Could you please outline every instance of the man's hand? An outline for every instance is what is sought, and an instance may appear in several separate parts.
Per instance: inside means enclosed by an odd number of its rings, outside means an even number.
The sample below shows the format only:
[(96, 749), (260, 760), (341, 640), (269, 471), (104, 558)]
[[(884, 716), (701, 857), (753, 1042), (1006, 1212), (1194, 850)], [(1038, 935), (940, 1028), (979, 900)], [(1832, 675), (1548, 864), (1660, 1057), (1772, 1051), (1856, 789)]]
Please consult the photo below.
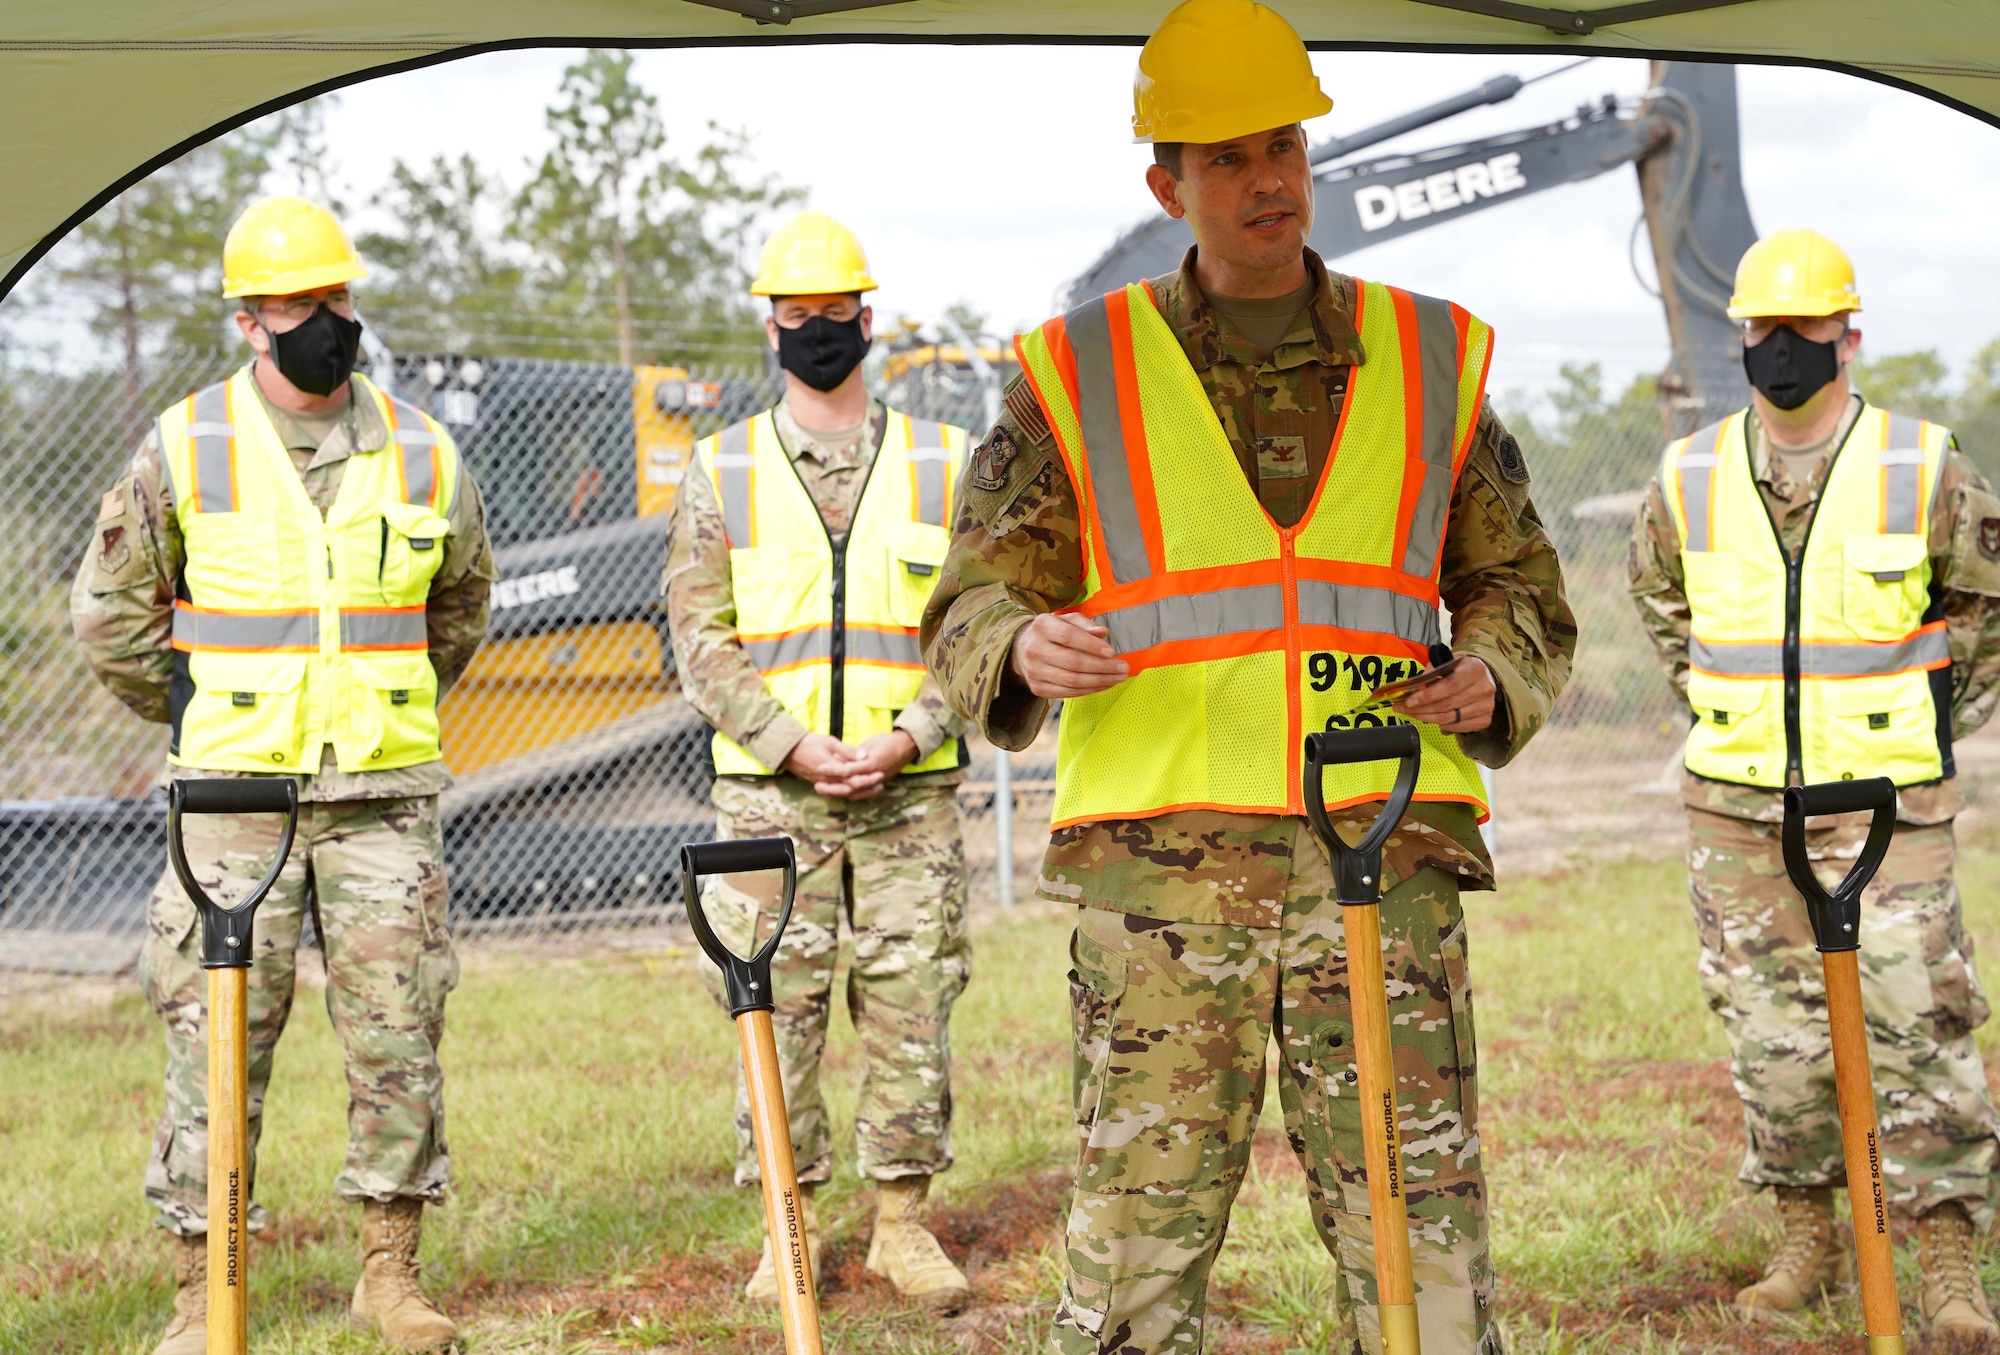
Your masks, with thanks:
[(1438, 681), (1418, 689), (1392, 707), (1397, 713), (1413, 720), (1437, 724), (1443, 732), (1459, 734), (1480, 732), (1492, 724), (1498, 689), (1487, 666), (1475, 656), (1460, 655), (1451, 674)]
[(1117, 657), (1107, 640), (1108, 629), (1076, 613), (1041, 614), (1017, 631), (1008, 657), (1009, 670), (1037, 696), (1047, 699), (1069, 699), (1108, 690), (1129, 676), (1129, 667)]
[[(841, 741), (824, 734), (808, 733), (794, 748), (785, 760), (783, 769), (810, 783), (818, 794), (836, 799), (865, 799), (879, 791), (884, 775), (874, 759)], [(880, 741), (872, 738), (870, 744)]]
[(886, 788), (887, 783), (917, 756), (918, 749), (913, 737), (903, 729), (894, 729), (867, 739), (856, 749), (856, 759), (879, 775), (872, 787), (852, 789), (846, 798), (857, 801), (871, 798)]

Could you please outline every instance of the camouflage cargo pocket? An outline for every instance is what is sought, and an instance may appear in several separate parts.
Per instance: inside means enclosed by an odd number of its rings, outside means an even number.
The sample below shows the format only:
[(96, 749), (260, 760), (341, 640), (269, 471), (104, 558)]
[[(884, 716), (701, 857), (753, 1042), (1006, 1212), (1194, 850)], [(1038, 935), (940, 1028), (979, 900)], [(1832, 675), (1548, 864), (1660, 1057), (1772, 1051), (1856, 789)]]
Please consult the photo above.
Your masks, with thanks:
[(1126, 960), (1087, 934), (1083, 928), (1089, 915), (1085, 910), (1073, 935), (1070, 950), (1073, 966), (1069, 973), (1073, 1026), (1073, 1106), (1075, 1122), (1080, 1137), (1088, 1141), (1101, 1104), (1119, 1001), (1126, 987)]

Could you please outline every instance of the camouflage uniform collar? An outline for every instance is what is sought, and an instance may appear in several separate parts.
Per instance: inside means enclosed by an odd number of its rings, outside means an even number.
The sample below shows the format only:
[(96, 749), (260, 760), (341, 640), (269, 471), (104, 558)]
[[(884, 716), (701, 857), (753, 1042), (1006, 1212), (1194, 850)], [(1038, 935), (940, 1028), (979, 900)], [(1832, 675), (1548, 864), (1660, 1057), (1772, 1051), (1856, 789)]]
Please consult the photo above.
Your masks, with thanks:
[[(1863, 406), (1861, 397), (1852, 394), (1847, 408), (1834, 430), (1815, 448), (1786, 449), (1783, 455), (1775, 449), (1753, 408), (1746, 418), (1746, 430), (1751, 446), (1755, 479), (1777, 498), (1788, 503), (1811, 503), (1821, 494), (1832, 462), (1831, 453), (1842, 444), (1854, 425)], [(1820, 458), (1806, 483), (1802, 486), (1793, 475), (1795, 462), (1814, 450)]]
[(1307, 248), (1303, 259), (1316, 288), (1314, 298), (1266, 362), (1252, 345), (1212, 308), (1193, 275), (1198, 247), (1190, 247), (1177, 273), (1151, 281), (1161, 314), (1175, 333), (1197, 373), (1222, 362), (1281, 371), (1313, 362), (1328, 366), (1359, 365), (1366, 359), (1354, 320), (1354, 279), (1327, 269), (1317, 252)]
[(865, 419), (853, 441), (832, 443), (821, 441), (815, 431), (804, 428), (793, 415), (787, 401), (782, 400), (772, 411), (772, 419), (787, 457), (795, 463), (803, 457), (816, 461), (827, 470), (851, 468), (870, 458), (881, 442), (886, 426), (887, 408), (878, 399), (870, 398)]
[(362, 377), (350, 378), (348, 403), (335, 413), (340, 421), (322, 441), (317, 441), (294, 415), (273, 405), (255, 379), (253, 362), (242, 369), (280, 440), (288, 450), (312, 450), (314, 454), (307, 470), (339, 462), (358, 452), (378, 451), (390, 445), (390, 430), (375, 401), (367, 397)]

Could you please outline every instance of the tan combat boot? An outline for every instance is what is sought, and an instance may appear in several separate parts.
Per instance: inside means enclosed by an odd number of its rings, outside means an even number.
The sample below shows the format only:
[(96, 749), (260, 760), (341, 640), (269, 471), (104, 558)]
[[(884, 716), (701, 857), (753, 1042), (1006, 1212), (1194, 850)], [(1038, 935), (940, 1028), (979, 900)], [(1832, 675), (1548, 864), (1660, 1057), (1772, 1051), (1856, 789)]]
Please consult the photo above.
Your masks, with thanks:
[(162, 1339), (152, 1355), (207, 1355), (207, 1239), (205, 1235), (173, 1237), (176, 1286), (172, 1317)]
[[(807, 1257), (816, 1291), (821, 1271), (822, 1237), (814, 1201), (815, 1183), (800, 1183), (800, 1198), (807, 1248)], [(778, 1277), (772, 1240), (767, 1231), (759, 1264), (744, 1290), (745, 1298), (755, 1301), (776, 1302), (779, 1296)]]
[(899, 1292), (943, 1314), (956, 1313), (967, 1305), (971, 1297), (969, 1282), (925, 1226), (929, 1176), (913, 1176), (878, 1183), (876, 1220), (865, 1269), (889, 1280)]
[(1799, 1188), (1779, 1187), (1774, 1190), (1783, 1233), (1763, 1280), (1738, 1292), (1734, 1305), (1741, 1314), (1755, 1318), (1798, 1311), (1826, 1294), (1842, 1290), (1852, 1282), (1852, 1264), (1845, 1238), (1835, 1222), (1832, 1187)]
[(392, 1347), (416, 1351), (438, 1351), (450, 1346), (457, 1336), (457, 1326), (421, 1292), (418, 1282), (420, 1268), (417, 1258), (424, 1201), (400, 1197), (389, 1202), (365, 1201), (363, 1208), (363, 1269), (351, 1302), (350, 1321), (357, 1330), (377, 1330)]
[(1982, 1287), (1974, 1256), (1974, 1227), (1961, 1204), (1952, 1200), (1923, 1215), (1917, 1223), (1918, 1257), (1922, 1279), (1919, 1306), (1935, 1337), (1959, 1338), (1955, 1349), (2000, 1350), (2000, 1334)]

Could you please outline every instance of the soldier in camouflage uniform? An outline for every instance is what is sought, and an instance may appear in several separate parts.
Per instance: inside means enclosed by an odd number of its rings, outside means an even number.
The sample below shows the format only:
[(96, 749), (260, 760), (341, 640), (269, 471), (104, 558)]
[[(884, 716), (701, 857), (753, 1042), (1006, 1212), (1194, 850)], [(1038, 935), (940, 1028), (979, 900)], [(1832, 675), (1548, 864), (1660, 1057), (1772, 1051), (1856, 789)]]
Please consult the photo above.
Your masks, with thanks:
[[(1796, 1310), (1851, 1281), (1848, 1246), (1834, 1225), (1833, 1189), (1846, 1182), (1821, 971), (1805, 907), (1787, 877), (1780, 840), (1783, 792), (1685, 773), (1690, 879), (1702, 991), (1727, 1032), (1749, 1140), (1738, 1177), (1754, 1190), (1773, 1189), (1783, 1234), (1764, 1279), (1739, 1293), (1736, 1305), (1749, 1316)], [(1989, 1017), (1953, 877), (1953, 820), (1965, 803), (1947, 759), (1944, 779), (1901, 787), (1893, 846), (1862, 901), (1861, 971), (1890, 1205), (1903, 1218), (1917, 1219), (1925, 1283), (1921, 1306), (1934, 1328), (1974, 1337), (1983, 1349), (2000, 1343), (1970, 1260), (1970, 1220), (1989, 1225), (1999, 1128), (1973, 1032)], [(2000, 694), (2000, 499), (1952, 440), (1941, 458), (1927, 531), (1932, 598), (1949, 640), (1950, 734), (1961, 739), (1985, 725)], [(1756, 490), (1788, 556), (1802, 553), (1830, 471), (1866, 408), (1843, 368), (1806, 408), (1792, 413), (1756, 391), (1746, 433)], [(1688, 699), (1693, 620), (1679, 530), (1657, 477), (1636, 516), (1627, 585), (1677, 694)], [(1868, 815), (1813, 820), (1806, 842), (1829, 888), (1849, 869), (1867, 836)], [(1851, 361), (1861, 335), (1838, 315), (1789, 321), (1823, 324)], [(1801, 429), (1802, 415), (1820, 415), (1818, 426)]]
[[(1337, 1267), (1334, 1351), (1379, 1351), (1373, 1256), (1341, 918), (1327, 856), (1301, 816), (1172, 808), (1143, 817), (1080, 822), (1052, 833), (1038, 892), (1078, 908), (1071, 946), (1075, 1116), (1081, 1149), (1051, 1350), (1066, 1355), (1131, 1355), (1200, 1350), (1208, 1276), (1247, 1165), (1264, 1089), (1266, 1045), (1277, 1038), (1285, 1131), (1305, 1170), (1312, 1217)], [(1462, 891), (1493, 888), (1492, 866), (1468, 803), (1436, 800), (1415, 803), (1384, 850), (1381, 915), (1420, 1325), (1425, 1352), (1497, 1351), (1485, 1184), (1480, 1157), (1473, 1014)], [(1325, 480), (1328, 498), (1355, 491), (1328, 469), (1352, 376), (1369, 360), (1356, 330), (1356, 281), (1331, 271), (1304, 245), (1312, 197), (1297, 126), (1217, 145), (1158, 145), (1149, 180), (1166, 203), (1197, 160), (1224, 171), (1248, 157), (1269, 190), (1261, 202), (1296, 223), (1261, 300), (1205, 285), (1211, 250), (1229, 264), (1259, 248), (1191, 209), (1197, 242), (1178, 271), (1148, 284), (1259, 503), (1280, 528), (1301, 523)], [(925, 654), (949, 702), (1000, 748), (1028, 747), (1050, 714), (1050, 698), (1111, 689), (1124, 674), (1102, 634), (1054, 614), (1086, 596), (1086, 550), (1078, 489), (1032, 385), (1019, 379), (1005, 391), (1003, 416), (974, 454), (951, 553), (924, 622)], [(1507, 763), (1542, 726), (1568, 674), (1577, 637), (1555, 553), (1530, 501), (1528, 467), (1496, 414), (1482, 407), (1449, 499), (1437, 577), (1457, 653), (1474, 658), (1472, 679), (1398, 708), (1455, 734), (1464, 750), (1491, 767)], [(1332, 816), (1351, 839), (1365, 827), (1377, 803)], [(1248, 11), (1199, 0), (1170, 16), (1153, 43), (1189, 11)], [(1244, 58), (1245, 79), (1266, 80), (1273, 61)], [(1268, 703), (1282, 728), (1285, 693), (1241, 693)]]
[[(253, 1191), (248, 1227), (260, 1231), (267, 1215), (254, 1200), (255, 1152), (275, 1049), (294, 1002), (296, 953), (309, 913), (325, 957), (327, 1010), (344, 1049), (350, 1098), (348, 1152), (334, 1187), (343, 1199), (364, 1204), (364, 1274), (355, 1296), (354, 1316), (412, 1349), (448, 1345), (455, 1327), (418, 1291), (416, 1255), (422, 1206), (442, 1201), (450, 1177), (439, 1058), (445, 1003), (459, 972), (449, 930), (438, 795), (450, 782), (441, 760), (382, 771), (340, 770), (330, 743), (311, 752), (313, 772), (297, 774), (301, 819), (283, 874), (257, 913), (248, 994), (248, 1119)], [(176, 598), (187, 600), (188, 548), (157, 426), (104, 499), (72, 591), (72, 621), (85, 657), (101, 681), (144, 719), (176, 720)], [(167, 1028), (166, 1099), (145, 1173), (145, 1193), (178, 1252), (176, 1314), (157, 1355), (200, 1355), (206, 1347), (207, 1114), (205, 985), (195, 908), (169, 869), (151, 895), (139, 968), (142, 989)], [(234, 408), (242, 455), (249, 420), (267, 419), (313, 506), (326, 515), (357, 458), (391, 455), (392, 431), (375, 400), (344, 380), (326, 397), (303, 391), (273, 362), (273, 344), (315, 316), (351, 317), (353, 302), (344, 282), (291, 295), (246, 296), (237, 319), (257, 355), (248, 371), (257, 409)], [(440, 694), (462, 674), (485, 632), (494, 568), (477, 487), (461, 469), (422, 620)], [(190, 816), (184, 823), (187, 859), (203, 888), (224, 904), (243, 896), (270, 866), (276, 835), (270, 816)], [(401, 405), (401, 424), (424, 427), (414, 410)], [(190, 769), (194, 776), (241, 775), (227, 770)], [(348, 247), (349, 278), (361, 272)]]
[[(775, 1035), (815, 1268), (821, 1243), (812, 1192), (832, 1177), (832, 1137), (819, 1082), (843, 919), (852, 937), (846, 1004), (864, 1052), (856, 1130), (859, 1174), (877, 1184), (877, 1216), (867, 1267), (931, 1308), (953, 1312), (969, 1298), (968, 1282), (923, 1224), (930, 1180), (952, 1164), (948, 1016), (970, 973), (958, 791), (965, 727), (921, 670), (912, 613), (906, 637), (872, 625), (864, 613), (881, 581), (865, 570), (887, 554), (870, 533), (888, 516), (872, 508), (911, 477), (893, 458), (934, 465), (938, 495), (947, 489), (943, 464), (919, 462), (928, 440), (963, 449), (964, 433), (912, 420), (866, 395), (860, 364), (873, 318), (858, 294), (872, 285), (857, 242), (831, 219), (809, 212), (773, 234), (755, 290), (771, 297), (770, 340), (786, 367), (786, 398), (772, 410), (705, 442), (676, 502), (663, 584), (678, 670), (688, 699), (717, 730), (718, 773), (712, 790), (720, 839), (790, 836), (800, 862), (793, 915), (773, 962)], [(739, 632), (739, 620), (773, 604), (746, 589), (779, 591), (817, 563), (792, 554), (776, 573), (745, 574), (764, 552), (839, 547), (851, 563), (842, 582), (802, 604), (823, 613), (772, 629), (825, 633), (832, 591), (843, 593), (846, 657), (801, 680), (788, 652), (768, 679), (757, 658), (773, 640)], [(791, 473), (819, 518), (793, 522), (777, 544), (751, 545), (763, 507), (724, 499), (725, 473), (752, 458), (729, 447), (764, 445), (770, 477)], [(719, 936), (746, 955), (778, 908), (775, 876), (708, 879), (706, 905)], [(845, 742), (866, 727), (855, 693), (862, 638), (871, 634), (908, 646), (910, 696), (899, 710), (878, 712), (883, 730)], [(759, 1179), (746, 1091), (738, 1079), (736, 1182), (747, 1187)], [(747, 1296), (775, 1301), (776, 1272), (769, 1238)], [(792, 345), (828, 334), (846, 353), (818, 365)], [(846, 716), (829, 716), (823, 699), (837, 672), (846, 680)], [(757, 497), (766, 506), (782, 492), (759, 474)], [(720, 973), (703, 958), (704, 974), (721, 1000)], [(934, 529), (941, 561), (945, 534), (942, 511)], [(913, 577), (927, 593), (935, 567)]]

